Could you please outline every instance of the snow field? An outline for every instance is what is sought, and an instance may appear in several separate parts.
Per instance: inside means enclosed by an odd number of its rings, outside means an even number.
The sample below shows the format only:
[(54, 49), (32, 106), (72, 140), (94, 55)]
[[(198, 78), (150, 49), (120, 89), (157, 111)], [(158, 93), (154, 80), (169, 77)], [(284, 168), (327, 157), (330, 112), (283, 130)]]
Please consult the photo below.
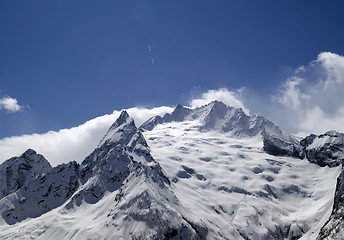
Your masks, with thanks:
[(337, 177), (340, 172), (339, 168), (320, 167), (307, 161), (288, 157), (277, 157), (266, 154), (262, 149), (262, 141), (260, 136), (249, 138), (233, 138), (229, 134), (212, 131), (203, 132), (199, 130), (201, 123), (196, 120), (190, 121), (165, 123), (157, 126), (151, 131), (147, 131), (143, 133), (150, 148), (153, 158), (157, 160), (168, 177), (172, 180), (172, 187), (181, 204), (201, 218), (212, 231), (213, 237), (220, 236), (229, 239), (239, 235), (256, 239), (276, 238), (281, 230), (288, 236), (297, 235), (304, 235), (303, 239), (315, 239), (321, 227), (328, 218), (331, 212)]

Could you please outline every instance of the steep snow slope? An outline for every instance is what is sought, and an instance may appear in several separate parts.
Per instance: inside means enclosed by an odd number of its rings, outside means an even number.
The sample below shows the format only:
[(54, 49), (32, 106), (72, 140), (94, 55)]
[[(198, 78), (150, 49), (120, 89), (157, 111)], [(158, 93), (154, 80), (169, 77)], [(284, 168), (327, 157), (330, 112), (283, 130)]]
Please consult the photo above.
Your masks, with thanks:
[(195, 120), (191, 121), (173, 122), (157, 125), (153, 130), (143, 132), (151, 149), (152, 155), (160, 164), (172, 182), (172, 187), (182, 205), (197, 213), (200, 218), (204, 220), (209, 229), (214, 232), (218, 239), (272, 239), (297, 238), (304, 235), (304, 239), (315, 239), (321, 227), (330, 215), (335, 190), (334, 186), (340, 169), (336, 168), (320, 167), (307, 161), (288, 157), (277, 157), (266, 154), (263, 150), (263, 145), (260, 136), (240, 138), (233, 138), (232, 134), (216, 131), (199, 131), (204, 125), (202, 121)]

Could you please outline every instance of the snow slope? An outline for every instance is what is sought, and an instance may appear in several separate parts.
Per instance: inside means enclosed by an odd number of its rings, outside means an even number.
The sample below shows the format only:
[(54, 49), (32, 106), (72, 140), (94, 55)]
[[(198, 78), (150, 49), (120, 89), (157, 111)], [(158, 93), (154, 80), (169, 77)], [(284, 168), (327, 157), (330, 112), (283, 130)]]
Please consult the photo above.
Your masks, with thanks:
[(234, 138), (230, 134), (213, 131), (202, 132), (198, 129), (203, 126), (203, 122), (195, 121), (174, 122), (157, 125), (153, 130), (144, 132), (153, 156), (160, 164), (172, 181), (172, 187), (181, 203), (189, 209), (197, 213), (201, 219), (206, 219), (205, 223), (217, 239), (291, 239), (304, 236), (304, 239), (315, 239), (322, 226), (330, 215), (337, 177), (340, 171), (338, 168), (320, 167), (307, 161), (288, 157), (278, 157), (269, 155), (263, 151), (263, 145), (260, 137)]
[(214, 101), (206, 105), (193, 109), (191, 109), (178, 105), (171, 114), (165, 114), (162, 118), (158, 116), (151, 118), (142, 124), (141, 128), (147, 130), (152, 130), (157, 125), (163, 123), (189, 121), (197, 120), (202, 124), (198, 127), (200, 131), (216, 130), (220, 132), (228, 133), (228, 136), (237, 138), (259, 136), (262, 138), (264, 150), (268, 153), (274, 155), (287, 155), (300, 158), (304, 158), (304, 153), (303, 148), (297, 139), (288, 134), (273, 123), (262, 116), (249, 116), (245, 114), (243, 110), (228, 106), (221, 102), (217, 101)]
[[(325, 147), (337, 142), (331, 132), (324, 143), (320, 136), (306, 138), (302, 143), (265, 118), (258, 116), (248, 116), (240, 109), (233, 108), (216, 101), (202, 107), (191, 109), (178, 105), (173, 112), (162, 117), (151, 118), (138, 129), (130, 116), (124, 111), (110, 128), (97, 147), (81, 164), (72, 162), (52, 168), (43, 157), (30, 149), (20, 157), (10, 159), (0, 166), (1, 180), (4, 184), (0, 200), (0, 239), (190, 239), (316, 239), (321, 229), (330, 219), (333, 206), (337, 206), (342, 192), (336, 182), (341, 169), (330, 164), (320, 167), (319, 162), (311, 163), (304, 158), (308, 154), (307, 150), (332, 151), (333, 147)], [(319, 153), (313, 159), (318, 160)]]

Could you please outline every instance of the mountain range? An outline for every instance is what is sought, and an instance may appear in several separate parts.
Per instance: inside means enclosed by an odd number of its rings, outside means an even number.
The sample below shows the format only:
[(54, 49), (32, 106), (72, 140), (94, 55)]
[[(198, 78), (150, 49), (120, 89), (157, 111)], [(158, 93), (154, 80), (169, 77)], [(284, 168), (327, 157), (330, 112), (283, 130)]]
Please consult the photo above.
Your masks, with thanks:
[(178, 105), (171, 114), (151, 118), (138, 127), (126, 111), (122, 112), (90, 155), (81, 162), (70, 162), (53, 167), (43, 156), (30, 149), (18, 157), (11, 158), (0, 165), (0, 239), (344, 239), (344, 172), (341, 167), (344, 157), (344, 134), (332, 130), (320, 135), (310, 135), (302, 139), (289, 134), (267, 119), (261, 116), (248, 116), (243, 110), (228, 106), (221, 102), (215, 101), (194, 109)]

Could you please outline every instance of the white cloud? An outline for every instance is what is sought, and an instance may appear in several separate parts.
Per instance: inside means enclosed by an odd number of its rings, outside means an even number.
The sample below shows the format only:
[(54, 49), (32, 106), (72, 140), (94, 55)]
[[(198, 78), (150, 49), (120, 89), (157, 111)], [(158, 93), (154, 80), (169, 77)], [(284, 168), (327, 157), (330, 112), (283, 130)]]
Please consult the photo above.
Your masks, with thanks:
[(283, 84), (283, 85), (279, 95), (275, 96), (273, 96), (273, 99), (278, 101), (278, 102), (287, 106), (293, 109), (294, 110), (299, 110), (303, 103), (311, 97), (306, 94), (301, 92), (300, 87), (300, 86), (304, 80), (301, 78), (294, 76), (290, 78)]
[(286, 121), (282, 123), (295, 132), (310, 133), (314, 133), (318, 134), (323, 133), (328, 130), (335, 130), (344, 132), (344, 72), (344, 57), (330, 52), (323, 52), (318, 55), (317, 59), (306, 66), (303, 66), (297, 69), (291, 78), (287, 79), (273, 99), (278, 101), (282, 106), (278, 111), (281, 115), (290, 115), (285, 117)]
[[(290, 78), (286, 80), (273, 98), (273, 102), (262, 100), (258, 97), (250, 100), (265, 110), (265, 115), (273, 120), (279, 119), (278, 123), (283, 128), (295, 133), (303, 133), (303, 135), (311, 133), (319, 134), (331, 129), (344, 132), (344, 57), (333, 53), (326, 52), (320, 54), (316, 60), (304, 66), (299, 67)], [(121, 111), (114, 111), (113, 113), (93, 119), (77, 127), (55, 131), (51, 131), (44, 134), (33, 134), (7, 138), (0, 140), (0, 163), (13, 156), (17, 156), (23, 153), (26, 149), (31, 148), (42, 154), (54, 165), (74, 160), (81, 162), (95, 148), (110, 126), (119, 115)], [(230, 106), (241, 108), (249, 115), (249, 109), (245, 107), (243, 94), (244, 88), (233, 91), (224, 88), (216, 90), (210, 90), (204, 93), (199, 97), (190, 101), (190, 106), (194, 108), (208, 103), (215, 100), (221, 101)], [(127, 109), (130, 116), (134, 117), (137, 127), (150, 117), (157, 115), (161, 116), (168, 112), (173, 112), (171, 107), (161, 107), (149, 109), (141, 107)], [(6, 102), (3, 97), (0, 103), (0, 107), (9, 111), (15, 111), (21, 108), (15, 99)]]
[(306, 112), (305, 113), (304, 120), (300, 122), (299, 130), (303, 133), (307, 133), (307, 135), (310, 133), (323, 133), (331, 129), (336, 130), (343, 132), (344, 128), (343, 129), (344, 117), (344, 106), (340, 107), (337, 112), (333, 115), (329, 115), (320, 108), (316, 106), (315, 107), (310, 109)]
[(238, 108), (242, 108), (245, 113), (249, 115), (249, 109), (246, 108), (243, 103), (243, 93), (245, 89), (243, 88), (239, 89), (235, 91), (230, 91), (226, 88), (221, 88), (217, 90), (208, 90), (207, 92), (203, 93), (201, 97), (199, 98), (194, 99), (190, 101), (190, 106), (193, 108), (201, 106), (209, 103), (212, 101), (217, 100), (222, 102), (229, 106), (235, 107)]
[(17, 100), (13, 98), (9, 97), (4, 97), (0, 99), (0, 110), (3, 109), (7, 110), (9, 112), (16, 112), (20, 110), (23, 107), (19, 105)]
[(344, 82), (344, 56), (342, 56), (329, 52), (323, 52), (319, 54), (317, 59), (316, 62), (321, 64), (324, 69), (326, 70), (327, 74), (327, 78), (325, 82), (327, 83), (331, 83), (333, 81), (339, 84), (343, 84)]
[[(92, 152), (113, 122), (116, 120), (121, 111), (114, 111), (112, 114), (104, 115), (88, 121), (81, 125), (70, 129), (63, 129), (59, 131), (52, 131), (42, 134), (36, 134), (11, 137), (0, 140), (0, 163), (11, 157), (20, 155), (29, 148), (33, 149), (45, 156), (50, 163), (54, 166), (58, 164), (68, 162), (74, 160), (80, 162), (88, 155)], [(218, 90), (210, 90), (205, 93), (199, 98), (191, 101), (191, 106), (196, 107), (210, 102), (214, 100), (218, 100), (235, 107), (241, 107), (246, 113), (250, 112), (244, 106), (242, 102), (242, 96), (243, 88), (233, 92), (223, 88)], [(174, 111), (171, 107), (162, 106), (150, 109), (142, 107), (137, 107), (126, 109), (130, 116), (134, 118), (136, 126), (140, 126), (145, 121), (151, 117), (158, 115), (162, 116), (166, 113)]]
[[(104, 115), (91, 120), (79, 126), (68, 129), (63, 129), (59, 131), (50, 131), (44, 134), (38, 134), (26, 135), (15, 137), (11, 137), (0, 140), (0, 163), (1, 163), (11, 157), (20, 155), (29, 148), (36, 150), (40, 154), (44, 155), (53, 166), (73, 160), (80, 162), (88, 155), (92, 152), (113, 122), (116, 120), (120, 113), (120, 111), (114, 111), (112, 114)], [(140, 126), (144, 121), (153, 116), (158, 115), (162, 115), (173, 110), (172, 108), (166, 107), (159, 107), (150, 109), (140, 108), (133, 108), (127, 109), (129, 115), (133, 117), (137, 126)]]

